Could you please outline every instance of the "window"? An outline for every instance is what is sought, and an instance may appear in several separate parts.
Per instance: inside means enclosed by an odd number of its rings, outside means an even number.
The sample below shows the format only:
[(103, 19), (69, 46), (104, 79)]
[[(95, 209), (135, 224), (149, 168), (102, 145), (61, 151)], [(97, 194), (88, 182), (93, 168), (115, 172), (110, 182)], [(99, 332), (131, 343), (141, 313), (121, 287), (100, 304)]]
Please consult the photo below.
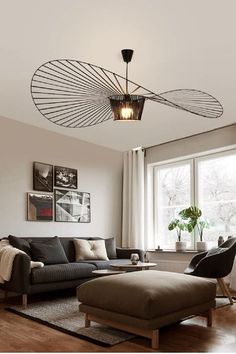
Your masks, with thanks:
[[(167, 163), (154, 166), (154, 178), (153, 182), (154, 190), (154, 232), (155, 246), (158, 245), (165, 249), (174, 249), (177, 238), (175, 231), (168, 231), (168, 225), (173, 218), (178, 217), (178, 212), (183, 209), (191, 205), (196, 205), (203, 211), (203, 217), (209, 221), (210, 225), (209, 229), (204, 230), (204, 239), (208, 242), (210, 247), (216, 246), (219, 235), (226, 238), (230, 235), (236, 235), (236, 151), (232, 150), (227, 152), (208, 155), (203, 157), (197, 157), (180, 161), (173, 163)], [(185, 232), (182, 233), (182, 240), (187, 242), (188, 248), (193, 249), (196, 241), (199, 241), (196, 229), (192, 235)]]
[(198, 182), (197, 187), (198, 191), (197, 195), (198, 205), (202, 211), (205, 218), (209, 218), (211, 228), (204, 230), (204, 238), (212, 248), (220, 235), (227, 238), (230, 235), (236, 235), (236, 153), (217, 155), (213, 157), (196, 160), (198, 173), (197, 174), (197, 178)]
[[(155, 229), (158, 235), (158, 243), (168, 249), (174, 248), (175, 244), (175, 240), (172, 230), (172, 232), (167, 229), (168, 225), (173, 218), (177, 217), (179, 211), (187, 207), (191, 204), (192, 200), (191, 196), (192, 194), (191, 178), (192, 168), (191, 161), (186, 161), (156, 168), (155, 179), (156, 188), (157, 195), (155, 213), (157, 217), (156, 220)], [(191, 240), (185, 231), (182, 236), (183, 240), (186, 241)]]

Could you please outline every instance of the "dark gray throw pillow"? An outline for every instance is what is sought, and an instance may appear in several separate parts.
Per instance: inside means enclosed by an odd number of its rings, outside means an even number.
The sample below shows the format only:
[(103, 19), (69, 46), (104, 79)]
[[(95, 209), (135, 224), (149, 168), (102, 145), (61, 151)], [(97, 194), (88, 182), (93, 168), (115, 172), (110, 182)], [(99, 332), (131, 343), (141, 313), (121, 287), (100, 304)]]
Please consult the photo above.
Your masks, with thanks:
[(8, 238), (10, 245), (14, 247), (19, 249), (24, 252), (31, 257), (31, 248), (30, 243), (26, 240), (22, 238), (11, 235), (9, 235)]
[(51, 240), (47, 240), (40, 242), (31, 242), (31, 250), (32, 258), (34, 261), (38, 261), (42, 262), (46, 265), (55, 264), (63, 264), (68, 263), (68, 259), (67, 258), (64, 250), (58, 237), (57, 236), (50, 239)]
[(105, 245), (107, 253), (108, 258), (111, 259), (115, 259), (117, 258), (116, 247), (116, 243), (114, 238), (107, 238), (109, 239), (105, 239)]

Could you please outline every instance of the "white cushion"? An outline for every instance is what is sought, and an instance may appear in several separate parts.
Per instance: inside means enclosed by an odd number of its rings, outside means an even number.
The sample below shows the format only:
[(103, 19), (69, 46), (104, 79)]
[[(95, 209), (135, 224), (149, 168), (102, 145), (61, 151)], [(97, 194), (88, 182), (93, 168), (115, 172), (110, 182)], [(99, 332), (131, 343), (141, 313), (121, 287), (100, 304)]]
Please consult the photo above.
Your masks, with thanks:
[(74, 239), (75, 250), (76, 256), (76, 261), (91, 260), (110, 260), (107, 256), (107, 254), (105, 246), (105, 241), (103, 240), (90, 240)]

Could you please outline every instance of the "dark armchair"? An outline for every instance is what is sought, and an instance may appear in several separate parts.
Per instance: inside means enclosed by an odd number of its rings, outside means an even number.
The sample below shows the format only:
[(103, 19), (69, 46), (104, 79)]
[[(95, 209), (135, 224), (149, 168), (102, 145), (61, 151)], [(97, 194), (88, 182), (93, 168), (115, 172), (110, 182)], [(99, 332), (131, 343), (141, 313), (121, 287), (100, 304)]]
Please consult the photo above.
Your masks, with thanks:
[(209, 278), (213, 278), (217, 279), (217, 281), (222, 291), (223, 295), (226, 295), (229, 299), (230, 303), (233, 304), (232, 298), (228, 288), (225, 283), (223, 278), (227, 276), (232, 270), (233, 265), (236, 252), (236, 238), (231, 238), (226, 241), (220, 246), (216, 249), (201, 253), (193, 257), (189, 265), (183, 273), (195, 276)]

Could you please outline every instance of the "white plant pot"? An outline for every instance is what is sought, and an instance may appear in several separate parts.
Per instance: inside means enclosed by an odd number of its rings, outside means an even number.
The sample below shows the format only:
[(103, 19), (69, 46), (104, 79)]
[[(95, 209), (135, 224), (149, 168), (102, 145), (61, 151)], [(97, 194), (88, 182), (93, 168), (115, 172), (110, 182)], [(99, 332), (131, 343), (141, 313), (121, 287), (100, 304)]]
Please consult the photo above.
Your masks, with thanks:
[(208, 247), (207, 246), (207, 242), (203, 241), (198, 241), (197, 244), (197, 251), (207, 251)]
[(187, 243), (183, 241), (177, 241), (176, 244), (176, 251), (185, 251), (187, 247)]

